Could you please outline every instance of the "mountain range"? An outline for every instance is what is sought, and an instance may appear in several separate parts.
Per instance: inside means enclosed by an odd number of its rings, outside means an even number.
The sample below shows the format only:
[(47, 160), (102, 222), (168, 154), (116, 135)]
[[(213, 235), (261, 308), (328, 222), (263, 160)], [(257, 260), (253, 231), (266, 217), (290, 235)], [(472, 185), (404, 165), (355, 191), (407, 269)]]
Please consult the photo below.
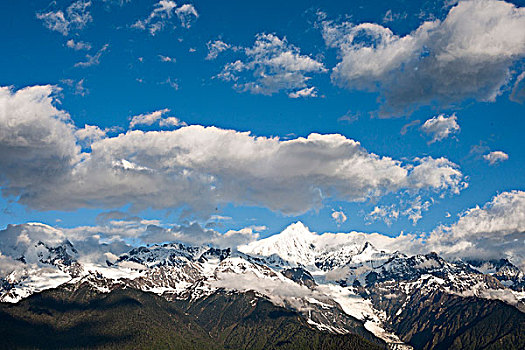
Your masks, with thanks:
[[(16, 268), (0, 276), (0, 334), (3, 340), (2, 348), (127, 348), (264, 349), (269, 348), (370, 349), (379, 348), (404, 349), (525, 349), (525, 273), (507, 260), (450, 260), (433, 253), (414, 255), (377, 249), (365, 235), (355, 233), (315, 234), (298, 221), (280, 233), (245, 245), (223, 249), (207, 246), (191, 246), (180, 243), (169, 243), (141, 246), (107, 260), (104, 264), (87, 262), (71, 242), (38, 240), (28, 243), (23, 250), (13, 246), (9, 254), (18, 262)], [(40, 229), (53, 229), (42, 224), (24, 224), (41, 225)]]

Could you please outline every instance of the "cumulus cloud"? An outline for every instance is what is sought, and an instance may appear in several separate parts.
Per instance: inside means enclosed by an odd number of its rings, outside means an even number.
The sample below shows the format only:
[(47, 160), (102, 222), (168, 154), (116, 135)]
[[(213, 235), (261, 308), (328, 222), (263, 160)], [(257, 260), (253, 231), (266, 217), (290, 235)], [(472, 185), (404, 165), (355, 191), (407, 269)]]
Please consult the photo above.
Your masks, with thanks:
[(84, 68), (100, 64), (100, 59), (103, 53), (109, 48), (109, 44), (105, 44), (95, 55), (86, 54), (86, 60), (81, 62), (77, 62), (74, 66)]
[(73, 165), (79, 161), (80, 153), (74, 134), (75, 129), (67, 113), (56, 108), (53, 103), (57, 88), (47, 85), (28, 87), (14, 92), (8, 87), (0, 87), (0, 184), (3, 196), (11, 196), (18, 197), (21, 202), (31, 201), (34, 194), (32, 188), (39, 186), (52, 188), (57, 186), (69, 176)]
[(90, 231), (83, 228), (64, 229), (56, 228), (40, 223), (29, 223), (18, 225), (8, 225), (4, 230), (0, 230), (0, 275), (5, 275), (15, 270), (29, 267), (44, 266), (40, 259), (48, 254), (48, 250), (44, 245), (51, 247), (63, 246), (69, 255), (83, 262), (105, 264), (108, 253), (119, 255), (131, 249), (129, 245), (116, 237), (103, 237), (98, 233), (94, 233), (95, 230)]
[(89, 145), (96, 141), (100, 140), (106, 136), (106, 131), (102, 130), (97, 126), (85, 124), (84, 128), (80, 128), (75, 131), (75, 136), (81, 145), (84, 144)]
[[(320, 208), (326, 200), (363, 201), (403, 190), (411, 193), (430, 192), (439, 194), (458, 193), (465, 185), (463, 176), (457, 165), (444, 158), (420, 157), (406, 163), (367, 152), (358, 142), (337, 134), (327, 135), (316, 134), (289, 140), (254, 136), (247, 132), (192, 125), (169, 131), (149, 131), (133, 130), (110, 137), (102, 137), (89, 145), (92, 152), (82, 154), (77, 138), (89, 131), (78, 132), (70, 122), (67, 113), (56, 109), (53, 104), (52, 86), (36, 86), (14, 92), (7, 88), (0, 90), (0, 175), (3, 195), (16, 198), (20, 203), (41, 210), (71, 210), (83, 207), (101, 207), (114, 208), (131, 203), (135, 209), (152, 208), (186, 208), (196, 215), (206, 216), (214, 211), (217, 205), (227, 203), (260, 206), (287, 214), (303, 213), (313, 208)], [(141, 120), (159, 119), (142, 116)]]
[(509, 156), (505, 152), (499, 151), (493, 151), (489, 153), (482, 156), (489, 164), (490, 165), (495, 165), (498, 163), (508, 160)]
[(445, 19), (424, 22), (419, 28), (404, 36), (395, 35), (391, 29), (374, 23), (353, 24), (348, 22), (337, 24), (326, 20), (322, 22), (323, 36), (327, 45), (338, 49), (340, 60), (332, 72), (332, 79), (335, 84), (346, 88), (379, 92), (381, 99), (386, 103), (380, 115), (384, 117), (396, 116), (424, 105), (435, 103), (448, 106), (470, 99), (482, 101), (494, 101), (512, 77), (511, 69), (514, 63), (525, 57), (525, 9), (503, 1), (490, 0), (472, 1), (466, 0), (460, 2), (450, 10)]
[(288, 93), (290, 97), (316, 96), (316, 89), (307, 84), (313, 74), (327, 72), (323, 63), (307, 55), (301, 54), (299, 48), (289, 43), (286, 38), (282, 39), (273, 34), (258, 34), (253, 46), (241, 50), (244, 54), (243, 60), (236, 60), (225, 65), (222, 71), (218, 76), (221, 80), (234, 82), (234, 87), (241, 91), (248, 91), (255, 94), (271, 95), (281, 91)]
[(442, 140), (448, 137), (452, 134), (458, 133), (460, 131), (460, 127), (457, 122), (457, 118), (455, 114), (449, 117), (446, 117), (442, 114), (435, 117), (429, 119), (421, 126), (421, 130), (432, 137), (431, 143)]
[[(506, 258), (521, 268), (525, 268), (525, 191), (514, 190), (496, 195), (487, 203), (481, 207), (477, 206), (462, 213), (457, 221), (450, 225), (441, 225), (428, 234), (402, 234), (395, 237), (391, 237), (377, 233), (363, 233), (357, 232), (332, 234), (328, 233), (323, 234), (324, 239), (336, 241), (338, 236), (343, 237), (350, 234), (355, 242), (371, 242), (376, 248), (390, 252), (399, 251), (409, 255), (436, 252), (445, 258), (453, 260), (460, 259), (466, 260), (473, 259), (488, 260)], [(385, 217), (402, 214), (393, 214), (396, 210), (396, 206), (388, 207), (379, 207), (373, 211), (378, 217)]]
[(65, 12), (61, 10), (37, 13), (37, 18), (43, 21), (45, 27), (52, 31), (56, 31), (65, 36), (74, 30), (82, 30), (86, 25), (92, 21), (92, 17), (89, 11), (89, 7), (91, 6), (91, 1), (79, 0), (74, 2), (65, 9)]
[(177, 5), (174, 1), (168, 0), (160, 0), (154, 5), (154, 9), (147, 18), (135, 22), (132, 26), (134, 28), (144, 30), (148, 30), (152, 36), (156, 35), (160, 31), (161, 31), (170, 25), (176, 27), (172, 20), (174, 15), (178, 18), (182, 26), (186, 28), (190, 27), (193, 20), (199, 16), (193, 5), (187, 4), (177, 7)]
[(425, 242), (428, 250), (433, 250), (447, 257), (473, 259), (498, 259), (505, 257), (524, 268), (525, 264), (525, 192), (517, 191), (504, 192), (494, 197), (482, 207), (477, 206), (464, 212), (456, 223), (449, 226), (441, 226), (434, 230)]
[(32, 223), (21, 225), (8, 225), (6, 229), (0, 231), (0, 250), (2, 253), (15, 259), (23, 258), (27, 263), (36, 263), (38, 260), (38, 242), (42, 242), (51, 246), (56, 246), (64, 242), (66, 238), (62, 232), (44, 224)]

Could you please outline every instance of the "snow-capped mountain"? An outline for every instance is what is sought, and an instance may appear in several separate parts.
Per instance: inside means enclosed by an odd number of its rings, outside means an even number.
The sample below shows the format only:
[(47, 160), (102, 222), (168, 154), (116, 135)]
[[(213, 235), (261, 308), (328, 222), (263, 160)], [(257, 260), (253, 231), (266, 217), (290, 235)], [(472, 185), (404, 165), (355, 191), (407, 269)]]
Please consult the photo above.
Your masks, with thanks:
[[(81, 262), (78, 252), (71, 242), (55, 233), (35, 241), (11, 242), (10, 252), (17, 262), (17, 268), (0, 279), (0, 301), (14, 303), (34, 293), (65, 284), (73, 285), (87, 283), (96, 290), (106, 293), (121, 287), (130, 287), (160, 295), (169, 300), (184, 299), (197, 300), (221, 290), (242, 292), (253, 291), (277, 305), (292, 309), (303, 314), (310, 324), (322, 330), (343, 334), (354, 332), (360, 323), (369, 331), (399, 348), (405, 346), (393, 326), (406, 311), (407, 307), (414, 307), (412, 296), (422, 293), (501, 300), (524, 312), (525, 308), (524, 273), (508, 261), (447, 261), (434, 253), (411, 256), (398, 252), (388, 252), (376, 249), (363, 233), (315, 234), (299, 222), (289, 226), (282, 233), (233, 249), (219, 249), (205, 246), (193, 247), (177, 243), (137, 247), (105, 265)], [(53, 229), (37, 226), (42, 231)]]

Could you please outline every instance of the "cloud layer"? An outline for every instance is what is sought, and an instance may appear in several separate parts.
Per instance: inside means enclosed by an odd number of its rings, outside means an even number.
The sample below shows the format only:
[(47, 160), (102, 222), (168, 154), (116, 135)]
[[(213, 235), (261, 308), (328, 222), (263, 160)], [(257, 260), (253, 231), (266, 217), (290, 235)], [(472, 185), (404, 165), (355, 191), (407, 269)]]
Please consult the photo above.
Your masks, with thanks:
[[(231, 230), (223, 234), (204, 228), (198, 223), (175, 225), (169, 228), (163, 227), (158, 220), (146, 220), (120, 212), (114, 211), (102, 215), (97, 226), (85, 226), (66, 229), (54, 228), (47, 225), (36, 223), (9, 226), (0, 232), (0, 273), (8, 273), (21, 265), (18, 260), (22, 255), (28, 264), (38, 264), (38, 253), (42, 247), (35, 243), (40, 241), (50, 246), (56, 246), (70, 240), (78, 252), (79, 261), (104, 264), (108, 257), (118, 255), (132, 248), (127, 242), (133, 241), (137, 244), (159, 243), (175, 241), (197, 246), (208, 245), (224, 248), (235, 248), (259, 239), (258, 231), (265, 228), (244, 228), (237, 231)], [(335, 241), (351, 235), (354, 242), (361, 244), (369, 242), (379, 249), (391, 252), (399, 251), (406, 254), (425, 254), (433, 251), (448, 259), (475, 259), (486, 260), (506, 258), (521, 268), (525, 268), (525, 191), (502, 192), (481, 207), (477, 206), (462, 213), (457, 221), (450, 225), (441, 225), (427, 235), (401, 234), (395, 238), (377, 233), (364, 233), (356, 232), (331, 234), (323, 234), (326, 241)]]
[[(457, 165), (444, 158), (418, 158), (406, 163), (369, 153), (357, 142), (337, 134), (327, 135), (311, 134), (307, 137), (283, 141), (277, 138), (257, 137), (245, 132), (193, 125), (170, 131), (130, 131), (109, 138), (100, 130), (77, 129), (71, 122), (67, 113), (54, 108), (53, 86), (35, 86), (16, 91), (6, 88), (0, 89), (0, 176), (3, 195), (17, 199), (20, 203), (41, 210), (71, 210), (83, 207), (118, 207), (130, 203), (136, 208), (186, 208), (199, 215), (205, 216), (214, 211), (217, 205), (225, 203), (260, 206), (287, 214), (302, 213), (322, 206), (325, 200), (336, 199), (351, 201), (362, 201), (402, 190), (411, 192), (458, 193), (464, 187), (463, 176)], [(92, 144), (82, 147), (92, 152), (81, 152), (80, 142), (92, 139)]]

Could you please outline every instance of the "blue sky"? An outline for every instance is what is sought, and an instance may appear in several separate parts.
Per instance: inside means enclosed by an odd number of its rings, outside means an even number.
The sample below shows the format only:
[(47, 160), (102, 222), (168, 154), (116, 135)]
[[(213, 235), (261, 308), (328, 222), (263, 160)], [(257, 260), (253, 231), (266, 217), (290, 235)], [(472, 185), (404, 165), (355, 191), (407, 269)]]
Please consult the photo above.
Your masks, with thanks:
[[(105, 131), (98, 139), (116, 139), (133, 129), (150, 133), (156, 130), (174, 132), (195, 124), (293, 142), (312, 133), (337, 134), (360, 143), (364, 159), (391, 157), (399, 165), (372, 165), (378, 171), (362, 177), (371, 181), (363, 188), (344, 177), (314, 171), (301, 177), (301, 169), (286, 168), (298, 156), (297, 167), (316, 164), (323, 168), (330, 151), (312, 141), (312, 158), (294, 151), (275, 163), (274, 173), (259, 177), (244, 168), (241, 161), (219, 171), (199, 165), (199, 176), (215, 175), (213, 187), (236, 181), (240, 188), (219, 193), (208, 210), (192, 202), (194, 198), (210, 194), (202, 189), (186, 193), (175, 201), (160, 199), (158, 205), (137, 195), (123, 194), (118, 201), (80, 191), (72, 195), (81, 197), (72, 204), (65, 200), (67, 188), (54, 198), (34, 183), (54, 176), (52, 171), (34, 172), (23, 187), (14, 184), (25, 172), (1, 172), (0, 226), (35, 221), (66, 227), (97, 225), (104, 213), (117, 211), (168, 226), (195, 222), (221, 232), (257, 226), (262, 237), (279, 231), (291, 222), (300, 220), (316, 231), (351, 231), (379, 232), (394, 236), (402, 232), (429, 232), (441, 224), (452, 224), (464, 210), (487, 203), (497, 194), (513, 190), (525, 190), (524, 103), (523, 69), (525, 61), (525, 2), (361, 1), (280, 1), (196, 1), (191, 3), (164, 1), (57, 1), (1, 2), (0, 7), (1, 27), (0, 86), (9, 87), (7, 102), (21, 89), (42, 85), (52, 85), (52, 106), (69, 115), (67, 123), (77, 130), (88, 124)], [(447, 162), (422, 170), (423, 175), (409, 179), (389, 178), (390, 166), (407, 170), (443, 157)], [(145, 170), (148, 166), (139, 162), (150, 150), (135, 148), (122, 167), (128, 172)], [(133, 118), (164, 110), (151, 125), (139, 124), (129, 128)], [(282, 205), (260, 193), (275, 193), (290, 198), (290, 206)], [(233, 146), (209, 157), (230, 163), (224, 152), (248, 152)], [(430, 178), (454, 170), (456, 177), (430, 184)], [(91, 145), (75, 136), (84, 154), (91, 154)], [(297, 194), (304, 188), (320, 194), (321, 199)], [(279, 172), (280, 166), (295, 174), (284, 181)], [(102, 192), (119, 191), (117, 184), (97, 188)], [(144, 180), (155, 190), (157, 174)], [(349, 156), (342, 154), (335, 164), (344, 165)], [(15, 159), (0, 163), (16, 169)], [(359, 174), (359, 159), (349, 165)], [(169, 164), (170, 153), (158, 158)], [(173, 116), (170, 126), (158, 124)], [(7, 104), (5, 117), (8, 122), (11, 105)], [(213, 54), (213, 45), (226, 49)], [(408, 216), (416, 210), (421, 212), (415, 219)], [(14, 152), (12, 148), (2, 146), (3, 152)], [(138, 192), (143, 190), (139, 182), (134, 182)], [(231, 141), (217, 140), (219, 147)], [(33, 199), (45, 197), (45, 205)], [(248, 171), (237, 179), (235, 173)]]

